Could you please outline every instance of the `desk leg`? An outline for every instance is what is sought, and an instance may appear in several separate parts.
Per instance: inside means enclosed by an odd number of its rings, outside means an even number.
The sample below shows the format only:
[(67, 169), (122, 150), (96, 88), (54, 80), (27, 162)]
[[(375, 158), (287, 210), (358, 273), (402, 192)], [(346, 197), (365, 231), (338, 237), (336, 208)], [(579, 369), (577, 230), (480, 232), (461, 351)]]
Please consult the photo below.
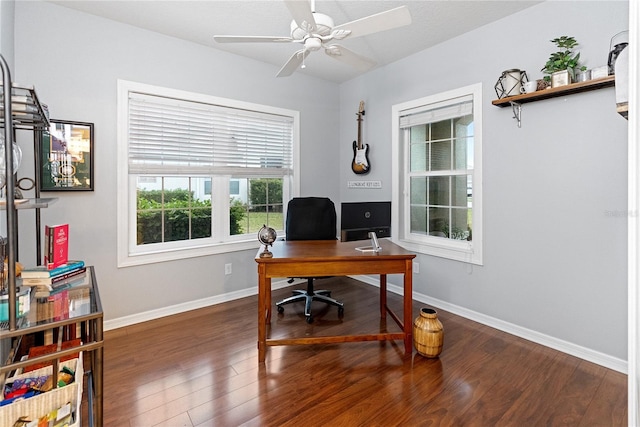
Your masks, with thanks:
[(270, 315), (269, 307), (266, 305), (271, 296), (267, 297), (267, 294), (270, 294), (270, 280), (266, 276), (266, 266), (261, 263), (258, 266), (258, 347), (258, 355), (259, 363), (263, 363), (266, 358), (266, 323)]
[(266, 312), (265, 317), (266, 325), (270, 325), (271, 319), (272, 308), (271, 289), (271, 278), (266, 278), (265, 281), (265, 308)]
[(412, 354), (413, 348), (413, 339), (412, 335), (413, 327), (412, 298), (412, 266), (413, 260), (411, 259), (406, 260), (404, 278), (404, 315), (405, 349), (405, 354)]
[(380, 274), (380, 312), (381, 318), (386, 318), (387, 296), (387, 274)]

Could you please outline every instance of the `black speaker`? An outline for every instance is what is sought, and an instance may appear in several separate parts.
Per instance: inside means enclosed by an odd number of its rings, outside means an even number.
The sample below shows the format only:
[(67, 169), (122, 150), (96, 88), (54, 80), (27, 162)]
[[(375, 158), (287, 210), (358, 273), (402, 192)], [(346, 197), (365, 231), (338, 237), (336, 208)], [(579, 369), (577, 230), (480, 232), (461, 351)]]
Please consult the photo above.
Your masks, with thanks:
[(391, 227), (371, 227), (373, 228), (349, 229), (345, 230), (341, 230), (341, 241), (350, 241), (365, 240), (369, 239), (368, 232), (375, 232), (378, 238), (391, 237)]

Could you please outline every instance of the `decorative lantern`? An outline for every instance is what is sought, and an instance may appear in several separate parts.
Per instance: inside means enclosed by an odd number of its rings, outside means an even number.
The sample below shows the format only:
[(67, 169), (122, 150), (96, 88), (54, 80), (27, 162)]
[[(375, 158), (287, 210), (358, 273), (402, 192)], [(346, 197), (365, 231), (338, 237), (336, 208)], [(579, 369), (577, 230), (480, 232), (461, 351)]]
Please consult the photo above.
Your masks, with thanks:
[(504, 70), (495, 85), (496, 93), (499, 99), (512, 96), (521, 95), (522, 83), (529, 81), (525, 71), (517, 69)]

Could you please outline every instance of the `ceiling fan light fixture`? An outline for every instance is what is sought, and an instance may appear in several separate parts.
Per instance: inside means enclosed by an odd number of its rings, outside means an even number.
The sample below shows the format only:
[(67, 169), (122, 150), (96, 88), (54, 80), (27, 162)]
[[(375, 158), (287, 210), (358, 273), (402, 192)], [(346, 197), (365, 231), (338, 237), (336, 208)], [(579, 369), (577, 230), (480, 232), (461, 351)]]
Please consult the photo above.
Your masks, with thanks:
[(319, 50), (322, 46), (322, 40), (316, 37), (310, 37), (306, 39), (304, 43), (305, 49), (311, 51), (315, 51)]

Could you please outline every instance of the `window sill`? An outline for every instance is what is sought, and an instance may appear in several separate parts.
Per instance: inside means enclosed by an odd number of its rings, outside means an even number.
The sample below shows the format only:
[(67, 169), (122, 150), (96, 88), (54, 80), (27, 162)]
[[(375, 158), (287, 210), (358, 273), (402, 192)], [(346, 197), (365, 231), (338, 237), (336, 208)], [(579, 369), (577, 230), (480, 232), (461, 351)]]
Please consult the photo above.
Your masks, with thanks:
[(149, 253), (130, 255), (119, 260), (118, 264), (118, 268), (122, 268), (155, 263), (175, 261), (183, 259), (227, 253), (248, 250), (258, 250), (260, 246), (258, 241), (253, 239), (234, 242), (229, 242), (209, 245), (187, 249), (165, 250)]
[(481, 266), (483, 265), (482, 254), (470, 245), (451, 245), (439, 245), (415, 242), (404, 240), (394, 242), (407, 250), (420, 254), (428, 255)]

